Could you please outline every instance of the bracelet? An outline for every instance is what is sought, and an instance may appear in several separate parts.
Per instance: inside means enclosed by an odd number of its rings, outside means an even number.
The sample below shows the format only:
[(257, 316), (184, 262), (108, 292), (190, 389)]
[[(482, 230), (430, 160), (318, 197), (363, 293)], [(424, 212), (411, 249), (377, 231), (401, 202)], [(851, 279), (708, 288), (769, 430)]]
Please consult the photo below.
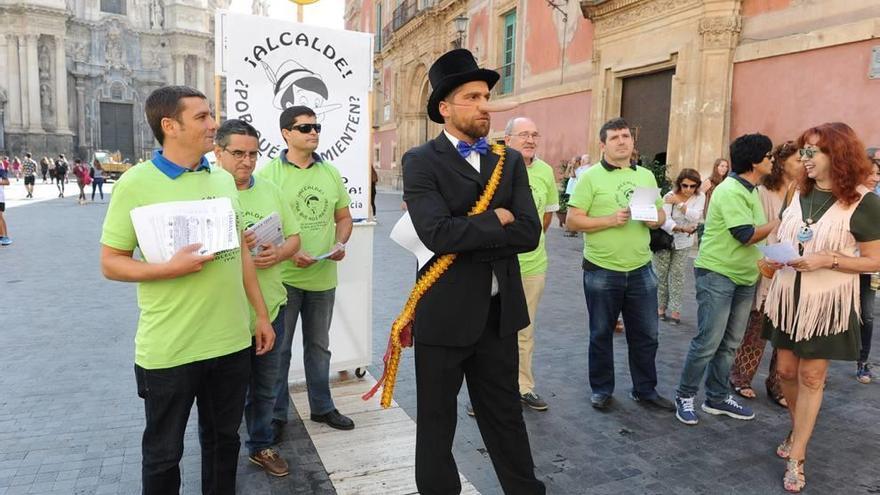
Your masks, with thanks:
[(836, 270), (839, 266), (839, 260), (837, 255), (832, 255), (832, 264), (830, 268), (832, 270)]

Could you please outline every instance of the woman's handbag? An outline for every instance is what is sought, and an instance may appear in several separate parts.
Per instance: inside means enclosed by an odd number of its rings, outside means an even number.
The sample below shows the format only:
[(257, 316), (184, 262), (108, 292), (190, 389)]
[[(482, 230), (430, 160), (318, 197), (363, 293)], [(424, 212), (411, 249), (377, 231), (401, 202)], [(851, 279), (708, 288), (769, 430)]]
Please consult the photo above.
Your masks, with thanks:
[(665, 250), (669, 250), (674, 248), (674, 237), (661, 228), (660, 228), (650, 230), (650, 250), (653, 252), (657, 252)]

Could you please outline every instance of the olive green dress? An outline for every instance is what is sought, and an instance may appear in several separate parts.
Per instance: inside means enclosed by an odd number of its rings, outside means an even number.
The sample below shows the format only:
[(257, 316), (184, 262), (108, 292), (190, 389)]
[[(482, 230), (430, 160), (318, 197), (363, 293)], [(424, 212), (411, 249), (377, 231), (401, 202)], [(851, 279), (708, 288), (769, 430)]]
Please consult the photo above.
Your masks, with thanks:
[[(799, 358), (857, 361), (861, 347), (860, 328), (859, 318), (854, 309), (850, 317), (850, 324), (846, 331), (832, 335), (815, 337), (797, 342), (793, 341), (788, 334), (773, 326), (770, 320), (765, 315), (764, 322), (763, 337), (771, 342), (774, 348), (792, 350)], [(873, 193), (868, 193), (854, 211), (850, 221), (850, 231), (857, 242), (866, 242), (880, 239), (880, 197)], [(810, 194), (800, 198), (801, 209), (805, 217), (811, 210), (814, 221), (818, 221), (834, 203), (830, 192), (822, 191), (814, 188)], [(796, 275), (794, 291), (795, 303), (797, 307), (800, 287), (800, 272)]]

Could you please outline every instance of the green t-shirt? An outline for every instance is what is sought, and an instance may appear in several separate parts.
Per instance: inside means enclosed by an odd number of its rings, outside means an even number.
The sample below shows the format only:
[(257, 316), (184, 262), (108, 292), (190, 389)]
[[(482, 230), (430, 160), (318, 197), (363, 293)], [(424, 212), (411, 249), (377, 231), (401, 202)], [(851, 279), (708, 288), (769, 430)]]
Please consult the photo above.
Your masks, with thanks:
[[(656, 180), (652, 172), (642, 167), (631, 167), (609, 170), (601, 162), (592, 166), (580, 176), (568, 204), (584, 211), (590, 217), (608, 216), (628, 207), (632, 193), (636, 187), (657, 187)], [(644, 222), (631, 220), (622, 226), (608, 228), (584, 235), (584, 257), (590, 262), (605, 269), (623, 272), (628, 272), (648, 264), (652, 258), (650, 247), (650, 230)], [(657, 206), (662, 207), (662, 198), (657, 198)]]
[[(241, 210), (241, 216), (244, 230), (275, 212), (281, 217), (283, 236), (286, 238), (300, 233), (300, 227), (288, 204), (282, 198), (281, 192), (277, 187), (265, 180), (254, 178), (252, 186), (248, 189), (238, 191)], [(266, 269), (257, 268), (257, 275), (261, 292), (269, 313), (270, 321), (275, 320), (281, 307), (287, 302), (287, 293), (282, 281), (282, 262)], [(250, 328), (253, 335), (255, 328), (255, 312), (251, 306), (250, 311)], [(228, 173), (224, 170), (220, 169), (224, 173)]]
[[(323, 255), (330, 251), (336, 243), (335, 232), (335, 211), (342, 208), (347, 208), (351, 200), (338, 171), (331, 163), (318, 160), (305, 170), (287, 162), (283, 152), (281, 156), (270, 161), (255, 174), (257, 178), (263, 178), (274, 184), (281, 190), (282, 196), (288, 203), (300, 225), (301, 249), (312, 256)], [(323, 259), (306, 268), (299, 268), (291, 261), (282, 262), (282, 280), (287, 284), (303, 290), (322, 291), (335, 288), (337, 284), (337, 262), (329, 259)]]
[[(531, 165), (527, 167), (530, 188), (536, 206), (538, 217), (543, 222), (543, 217), (548, 207), (553, 208), (549, 211), (555, 211), (558, 207), (559, 199), (553, 170), (551, 166), (539, 159), (535, 158)], [(541, 274), (547, 272), (548, 259), (545, 247), (545, 236), (542, 228), (539, 244), (535, 250), (519, 255), (520, 270), (522, 276)]]
[[(135, 341), (135, 363), (146, 369), (168, 368), (234, 353), (250, 346), (251, 336), (248, 330), (248, 304), (243, 284), (241, 252), (238, 248), (214, 254), (214, 260), (205, 263), (201, 271), (173, 279), (138, 282), (138, 302), (140, 313)], [(115, 185), (104, 222), (101, 243), (115, 249), (132, 251), (139, 245), (130, 216), (131, 209), (152, 204), (175, 201), (188, 201), (226, 197), (231, 198), (234, 208), (239, 211), (237, 190), (230, 175), (203, 170), (184, 173), (174, 180), (164, 173), (150, 160), (129, 169)]]
[(767, 223), (757, 188), (747, 188), (737, 177), (729, 176), (714, 189), (706, 218), (704, 232), (694, 266), (715, 272), (727, 277), (736, 284), (746, 286), (756, 284), (760, 276), (757, 261), (763, 256), (756, 245), (745, 245), (731, 235), (730, 228), (741, 226), (750, 226), (758, 227)]

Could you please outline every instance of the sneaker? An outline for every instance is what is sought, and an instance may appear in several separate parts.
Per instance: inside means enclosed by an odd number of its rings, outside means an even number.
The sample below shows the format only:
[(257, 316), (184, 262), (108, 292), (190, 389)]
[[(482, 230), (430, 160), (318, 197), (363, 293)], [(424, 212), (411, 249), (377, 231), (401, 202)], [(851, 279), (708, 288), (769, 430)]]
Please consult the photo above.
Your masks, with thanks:
[(250, 461), (264, 469), (270, 475), (278, 477), (282, 477), (289, 474), (289, 469), (288, 464), (273, 448), (267, 448), (249, 456)]
[(867, 384), (871, 383), (873, 377), (870, 369), (870, 365), (865, 362), (859, 362), (857, 366), (857, 370), (856, 377), (859, 382), (863, 384)]
[(541, 411), (546, 411), (549, 407), (547, 403), (537, 394), (533, 392), (529, 392), (521, 395), (521, 402), (527, 406), (534, 410)]
[(694, 408), (694, 397), (681, 397), (675, 396), (676, 418), (681, 422), (688, 425), (694, 425), (698, 424), (699, 420)]
[(7, 246), (11, 245), (13, 241), (8, 237), (0, 237), (0, 246)]
[(750, 420), (754, 418), (755, 414), (749, 407), (739, 404), (732, 396), (728, 396), (724, 401), (718, 402), (713, 402), (707, 399), (701, 406), (703, 411), (714, 415), (725, 415), (737, 419), (746, 420)]

